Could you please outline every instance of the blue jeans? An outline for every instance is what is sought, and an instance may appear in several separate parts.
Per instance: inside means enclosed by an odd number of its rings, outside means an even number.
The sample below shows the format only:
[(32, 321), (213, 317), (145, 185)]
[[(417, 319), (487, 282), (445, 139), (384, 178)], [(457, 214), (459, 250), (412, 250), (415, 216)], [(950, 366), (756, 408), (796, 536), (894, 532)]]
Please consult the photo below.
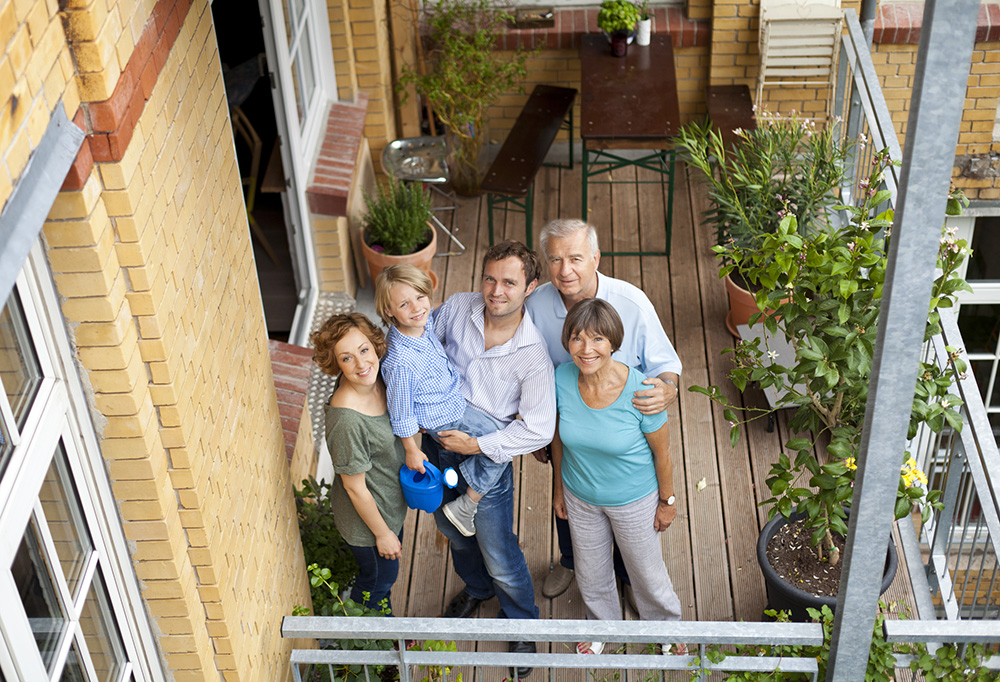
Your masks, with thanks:
[[(496, 463), (484, 454), (463, 457), (457, 468), (462, 474), (469, 487), (481, 495), (485, 495), (489, 491), (499, 482), (507, 465)], [(465, 412), (460, 420), (443, 425), (433, 430), (425, 429), (426, 433), (430, 435), (437, 441), (440, 431), (453, 430), (461, 431), (472, 437), (478, 437), (503, 429), (504, 425), (486, 414), (466, 403)]]
[[(379, 609), (378, 603), (384, 599), (391, 615), (391, 607), (390, 592), (398, 576), (399, 564), (398, 559), (385, 559), (378, 552), (376, 546), (364, 547), (359, 547), (347, 544), (348, 548), (354, 556), (358, 564), (359, 570), (350, 594), (350, 598), (357, 603), (366, 605), (375, 610)], [(398, 536), (402, 540), (402, 531)], [(368, 598), (364, 599), (367, 592)]]
[[(476, 536), (464, 537), (453, 524), (447, 520), (440, 508), (434, 514), (437, 527), (449, 540), (455, 570), (465, 583), (465, 591), (474, 598), (487, 599), (496, 594), (500, 604), (500, 617), (515, 619), (537, 619), (540, 615), (534, 599), (534, 590), (530, 573), (513, 529), (513, 479), (512, 468), (508, 462), (504, 467), (500, 480), (480, 501), (476, 515)], [(458, 467), (464, 456), (441, 449), (432, 438), (424, 438), (423, 448), (431, 463), (442, 469), (449, 466)], [(449, 502), (465, 492), (468, 483), (461, 477), (455, 489), (444, 489), (444, 503)]]

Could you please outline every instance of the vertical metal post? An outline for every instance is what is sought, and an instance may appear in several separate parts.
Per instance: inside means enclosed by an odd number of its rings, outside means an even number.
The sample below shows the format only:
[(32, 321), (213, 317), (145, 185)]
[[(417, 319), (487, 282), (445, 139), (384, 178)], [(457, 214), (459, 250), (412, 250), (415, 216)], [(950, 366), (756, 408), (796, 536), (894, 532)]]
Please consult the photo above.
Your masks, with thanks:
[(926, 0), (896, 213), (867, 405), (836, 616), (834, 622), (827, 679), (831, 682), (855, 682), (865, 678), (885, 556), (885, 544), (888, 539), (920, 356), (947, 194), (964, 103), (980, 0)]

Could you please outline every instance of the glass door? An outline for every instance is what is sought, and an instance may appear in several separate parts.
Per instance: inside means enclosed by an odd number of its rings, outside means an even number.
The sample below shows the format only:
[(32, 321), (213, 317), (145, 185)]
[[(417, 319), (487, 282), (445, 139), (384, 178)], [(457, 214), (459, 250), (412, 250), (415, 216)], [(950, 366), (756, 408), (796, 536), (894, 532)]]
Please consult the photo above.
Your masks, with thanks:
[(330, 102), (336, 99), (329, 20), (325, 3), (315, 0), (258, 0), (264, 31), (264, 36), (286, 186), (283, 196), (286, 221), (292, 233), (293, 261), (300, 290), (298, 307), (289, 342), (304, 345), (308, 330), (308, 321), (315, 306), (318, 278), (305, 192), (324, 129)]

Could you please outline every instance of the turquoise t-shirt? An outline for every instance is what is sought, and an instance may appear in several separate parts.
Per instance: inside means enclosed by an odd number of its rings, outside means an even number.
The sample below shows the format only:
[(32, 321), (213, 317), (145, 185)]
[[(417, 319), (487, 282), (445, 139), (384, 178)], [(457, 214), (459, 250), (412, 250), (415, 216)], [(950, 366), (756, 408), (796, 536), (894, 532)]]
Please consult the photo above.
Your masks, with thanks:
[(634, 392), (648, 389), (642, 382), (646, 377), (631, 367), (625, 386), (620, 395), (612, 404), (602, 409), (593, 409), (583, 401), (578, 388), (579, 369), (572, 361), (558, 367), (555, 372), (560, 437), (563, 444), (562, 477), (564, 485), (578, 498), (595, 506), (620, 506), (643, 498), (658, 489), (653, 455), (644, 434), (655, 432), (665, 424), (668, 416), (666, 411), (653, 415), (643, 415), (631, 404)]

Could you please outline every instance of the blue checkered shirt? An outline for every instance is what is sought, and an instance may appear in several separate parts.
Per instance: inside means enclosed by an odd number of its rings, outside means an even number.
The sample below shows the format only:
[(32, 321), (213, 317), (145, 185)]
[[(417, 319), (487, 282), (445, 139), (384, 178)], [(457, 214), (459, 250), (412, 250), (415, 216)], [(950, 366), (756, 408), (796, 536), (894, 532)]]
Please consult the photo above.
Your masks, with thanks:
[(381, 363), (381, 373), (386, 385), (389, 414), (394, 434), (400, 437), (414, 436), (420, 428), (435, 429), (443, 425), (460, 420), (464, 414), (466, 402), (462, 392), (462, 378), (448, 359), (446, 352), (434, 332), (432, 316), (428, 315), (428, 320), (423, 336), (416, 338), (402, 334), (393, 325), (387, 335), (388, 349)]

